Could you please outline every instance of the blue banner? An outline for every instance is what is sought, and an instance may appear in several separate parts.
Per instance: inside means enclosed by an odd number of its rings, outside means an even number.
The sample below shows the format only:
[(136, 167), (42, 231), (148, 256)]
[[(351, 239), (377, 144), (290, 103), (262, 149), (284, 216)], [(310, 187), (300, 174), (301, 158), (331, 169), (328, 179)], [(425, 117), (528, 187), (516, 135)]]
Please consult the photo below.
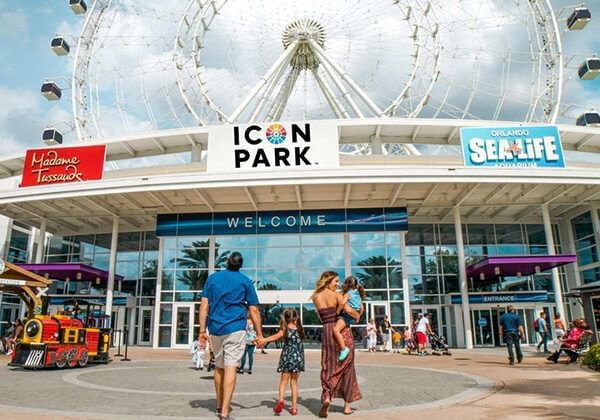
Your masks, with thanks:
[(465, 166), (474, 167), (531, 167), (564, 168), (565, 164), (559, 132), (556, 126), (528, 126), (524, 127), (461, 128), (460, 132), (462, 148)]
[(277, 234), (343, 232), (404, 231), (408, 231), (408, 220), (406, 208), (380, 208), (336, 210), (304, 210), (249, 212), (209, 213), (175, 214), (158, 215), (156, 232), (157, 236), (235, 235), (252, 234)]
[[(480, 294), (469, 294), (469, 304), (502, 304), (534, 302), (548, 302), (548, 292), (540, 292), (538, 293), (502, 293)], [(451, 295), (451, 304), (462, 304), (462, 297), (459, 295)]]

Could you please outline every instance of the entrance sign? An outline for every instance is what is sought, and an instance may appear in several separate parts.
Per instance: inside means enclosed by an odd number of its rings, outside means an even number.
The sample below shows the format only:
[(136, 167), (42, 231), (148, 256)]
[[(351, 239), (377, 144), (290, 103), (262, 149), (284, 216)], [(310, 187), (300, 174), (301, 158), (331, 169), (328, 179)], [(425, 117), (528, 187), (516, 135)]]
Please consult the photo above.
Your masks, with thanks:
[(95, 145), (93, 146), (69, 147), (34, 149), (27, 150), (24, 163), (21, 187), (77, 182), (102, 179), (104, 168), (106, 145)]
[(404, 231), (408, 230), (408, 224), (406, 208), (385, 208), (326, 210), (306, 210), (220, 213), (174, 214), (158, 215), (156, 232), (158, 236), (230, 235), (251, 234), (278, 234), (343, 232)]
[(559, 132), (556, 126), (527, 126), (523, 127), (465, 128), (461, 128), (460, 133), (465, 166), (476, 167), (533, 167), (564, 168), (565, 164)]
[[(518, 302), (520, 303), (535, 302), (548, 302), (548, 292), (539, 292), (537, 293), (505, 293), (483, 294), (469, 294), (469, 304), (506, 304)], [(462, 304), (462, 297), (459, 295), (451, 295), (451, 304)]]
[(238, 125), (225, 125), (212, 127), (209, 136), (207, 167), (207, 172), (235, 172), (283, 170), (298, 169), (322, 169), (339, 167), (338, 128), (336, 123), (332, 121), (310, 121), (312, 122), (270, 123), (262, 123)]

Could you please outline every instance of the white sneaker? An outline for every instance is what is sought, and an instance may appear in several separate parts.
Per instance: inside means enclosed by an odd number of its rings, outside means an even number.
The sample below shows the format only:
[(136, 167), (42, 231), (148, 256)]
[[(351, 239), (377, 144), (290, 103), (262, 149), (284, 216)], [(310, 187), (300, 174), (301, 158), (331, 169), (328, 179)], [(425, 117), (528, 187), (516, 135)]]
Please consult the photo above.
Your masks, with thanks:
[(14, 352), (12, 349), (10, 350), (5, 354), (8, 356), (12, 355)]

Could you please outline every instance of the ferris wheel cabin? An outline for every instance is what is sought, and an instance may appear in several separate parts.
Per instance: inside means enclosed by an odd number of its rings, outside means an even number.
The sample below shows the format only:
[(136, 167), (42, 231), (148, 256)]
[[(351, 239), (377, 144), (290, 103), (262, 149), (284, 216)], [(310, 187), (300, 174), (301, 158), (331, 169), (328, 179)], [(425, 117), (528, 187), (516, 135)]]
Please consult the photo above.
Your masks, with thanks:
[(63, 140), (63, 136), (61, 132), (55, 129), (50, 127), (45, 129), (42, 134), (42, 139), (45, 144), (49, 146), (53, 145), (62, 144)]
[(600, 126), (600, 114), (594, 111), (584, 112), (581, 116), (578, 117), (576, 121), (576, 125), (581, 126)]
[(62, 95), (62, 91), (55, 82), (49, 81), (51, 82), (46, 82), (42, 84), (41, 91), (42, 95), (47, 99), (51, 101), (58, 100), (60, 99)]
[(85, 1), (83, 0), (69, 0), (69, 4), (72, 10), (75, 14), (84, 14), (87, 10), (87, 5)]
[(581, 7), (582, 8), (575, 8), (571, 15), (567, 18), (567, 26), (569, 30), (582, 30), (588, 23), (591, 19), (591, 13), (590, 9)]
[(56, 37), (51, 40), (51, 42), (50, 47), (57, 56), (61, 56), (68, 55), (70, 51), (70, 47), (69, 45), (64, 38), (60, 37)]
[(600, 58), (596, 57), (587, 58), (583, 64), (581, 64), (578, 70), (578, 75), (581, 80), (594, 80), (600, 73)]

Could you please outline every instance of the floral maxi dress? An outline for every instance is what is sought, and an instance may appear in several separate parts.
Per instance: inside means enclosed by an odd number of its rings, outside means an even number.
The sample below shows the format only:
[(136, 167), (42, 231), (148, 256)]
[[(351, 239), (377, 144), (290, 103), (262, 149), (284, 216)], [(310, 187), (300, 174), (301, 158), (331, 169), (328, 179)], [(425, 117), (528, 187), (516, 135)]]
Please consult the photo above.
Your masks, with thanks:
[(277, 370), (277, 372), (293, 373), (302, 372), (305, 370), (305, 359), (302, 341), (296, 329), (288, 329), (288, 336), (283, 346)]

